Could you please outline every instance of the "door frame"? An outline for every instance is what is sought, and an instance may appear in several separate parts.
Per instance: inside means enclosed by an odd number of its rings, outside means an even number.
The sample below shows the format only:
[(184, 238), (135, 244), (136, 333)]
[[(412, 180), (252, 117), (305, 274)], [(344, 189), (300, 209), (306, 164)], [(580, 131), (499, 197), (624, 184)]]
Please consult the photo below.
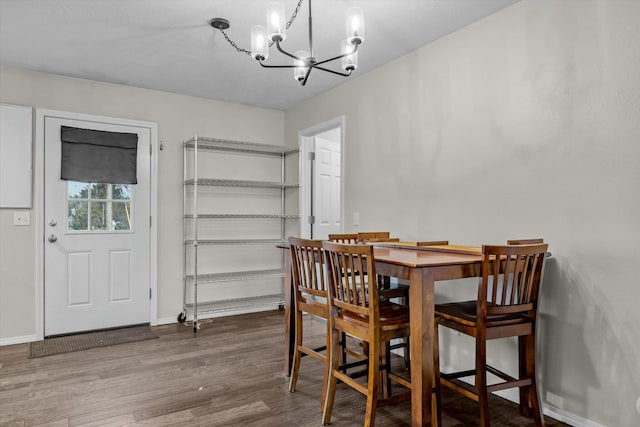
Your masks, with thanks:
[(36, 227), (36, 289), (35, 296), (36, 340), (44, 340), (44, 253), (45, 249), (44, 202), (45, 176), (44, 172), (45, 160), (45, 142), (44, 125), (46, 117), (97, 122), (148, 128), (150, 132), (151, 158), (150, 173), (150, 211), (151, 219), (149, 250), (149, 284), (151, 291), (149, 319), (151, 325), (157, 325), (157, 234), (158, 212), (157, 207), (158, 185), (157, 181), (158, 165), (158, 125), (154, 122), (143, 121), (47, 109), (36, 108), (35, 115), (35, 173), (34, 180)]
[(311, 176), (312, 170), (308, 154), (314, 151), (313, 138), (317, 135), (336, 128), (340, 128), (341, 161), (340, 212), (340, 220), (344, 230), (344, 192), (345, 182), (344, 178), (345, 174), (345, 116), (340, 116), (319, 124), (303, 129), (298, 132), (298, 145), (300, 150), (299, 161), (299, 178), (300, 190), (299, 209), (301, 221), (300, 222), (300, 232), (302, 238), (311, 238), (311, 227), (308, 219), (311, 214), (312, 192), (312, 187)]

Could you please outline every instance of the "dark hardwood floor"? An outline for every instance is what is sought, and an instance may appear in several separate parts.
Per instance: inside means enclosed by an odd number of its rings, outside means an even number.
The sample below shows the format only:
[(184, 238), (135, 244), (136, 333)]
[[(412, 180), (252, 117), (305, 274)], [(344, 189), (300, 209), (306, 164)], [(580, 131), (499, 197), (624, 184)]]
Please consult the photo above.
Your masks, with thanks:
[[(216, 319), (203, 325), (196, 335), (190, 327), (179, 324), (154, 327), (159, 339), (32, 359), (28, 359), (28, 344), (0, 347), (0, 426), (241, 426), (321, 426), (320, 401), (322, 368), (316, 360), (304, 358), (296, 393), (288, 393), (288, 379), (282, 374), (283, 352), (283, 312), (275, 311)], [(332, 422), (332, 426), (358, 426), (363, 424), (365, 399), (351, 388), (339, 386)], [(474, 426), (478, 415), (476, 403), (443, 389), (443, 425), (447, 427)], [(520, 416), (515, 404), (496, 398), (491, 401), (492, 426), (533, 426), (532, 420)], [(410, 426), (410, 406), (408, 402), (397, 406), (380, 408), (377, 413), (376, 426)], [(547, 418), (547, 426), (565, 426), (560, 422)], [(318, 330), (319, 323), (308, 318), (307, 323)]]

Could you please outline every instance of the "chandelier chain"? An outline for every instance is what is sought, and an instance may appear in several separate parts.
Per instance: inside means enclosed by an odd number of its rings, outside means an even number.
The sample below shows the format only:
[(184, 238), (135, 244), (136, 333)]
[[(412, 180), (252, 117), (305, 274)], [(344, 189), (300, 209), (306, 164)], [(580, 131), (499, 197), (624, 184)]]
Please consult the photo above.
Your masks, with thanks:
[(296, 18), (299, 11), (301, 7), (303, 0), (299, 0), (299, 1), (291, 17), (287, 23), (286, 25), (286, 29), (289, 29), (292, 24)]
[[(240, 47), (232, 40), (230, 38), (225, 31), (221, 28), (218, 29), (223, 35), (227, 42), (240, 53), (243, 53), (251, 57), (251, 52), (245, 49)], [(286, 29), (289, 29), (292, 24), (296, 18), (299, 11), (302, 5), (303, 0), (299, 0), (299, 1), (291, 17), (288, 21), (286, 25)], [(275, 43), (272, 41), (268, 43), (270, 47)]]
[(233, 41), (232, 41), (223, 29), (219, 29), (219, 30), (230, 45), (235, 48), (238, 52), (247, 54), (247, 55), (251, 56), (251, 52), (245, 49), (241, 48)]

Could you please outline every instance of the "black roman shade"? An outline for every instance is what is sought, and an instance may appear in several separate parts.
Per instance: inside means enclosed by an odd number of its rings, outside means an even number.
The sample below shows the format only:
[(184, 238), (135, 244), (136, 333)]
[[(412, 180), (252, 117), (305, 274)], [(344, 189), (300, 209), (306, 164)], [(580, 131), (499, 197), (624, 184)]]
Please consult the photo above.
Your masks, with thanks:
[(85, 182), (119, 184), (137, 184), (136, 168), (137, 162), (137, 152), (138, 136), (134, 133), (124, 133), (84, 129), (65, 126), (61, 126), (61, 179)]

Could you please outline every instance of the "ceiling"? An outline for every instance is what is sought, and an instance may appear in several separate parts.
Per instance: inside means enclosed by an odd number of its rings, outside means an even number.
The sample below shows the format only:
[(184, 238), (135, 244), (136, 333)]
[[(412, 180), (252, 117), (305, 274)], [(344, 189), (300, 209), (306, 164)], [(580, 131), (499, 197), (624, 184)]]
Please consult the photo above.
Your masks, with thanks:
[[(250, 26), (264, 23), (266, 0), (0, 0), (0, 64), (74, 77), (276, 109), (284, 110), (346, 82), (346, 78), (316, 70), (312, 72), (306, 86), (302, 87), (294, 78), (291, 69), (263, 69), (250, 56), (237, 52), (209, 22), (214, 17), (226, 18), (232, 24), (226, 33), (241, 47), (250, 50)], [(350, 78), (355, 78), (417, 48), (495, 12), (519, 0), (316, 0), (313, 4), (313, 39), (315, 56), (320, 60), (339, 55), (340, 42), (345, 36), (345, 10), (355, 5), (364, 8), (366, 39), (359, 49), (359, 67)], [(288, 32), (282, 46), (292, 52), (307, 47), (308, 0)], [(273, 47), (268, 62), (289, 64)], [(291, 16), (298, 0), (283, 0), (287, 17)]]

